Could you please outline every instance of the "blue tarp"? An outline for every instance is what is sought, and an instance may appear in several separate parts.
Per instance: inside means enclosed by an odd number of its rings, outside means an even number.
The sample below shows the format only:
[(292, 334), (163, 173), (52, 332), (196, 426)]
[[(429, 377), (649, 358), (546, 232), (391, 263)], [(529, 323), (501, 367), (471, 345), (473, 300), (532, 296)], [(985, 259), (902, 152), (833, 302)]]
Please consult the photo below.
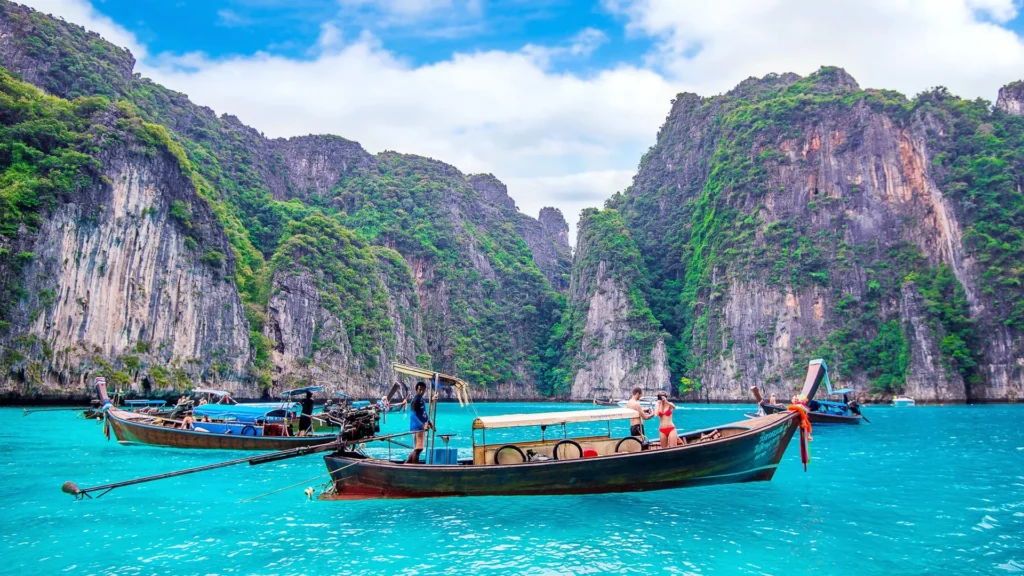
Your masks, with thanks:
[(298, 403), (284, 402), (273, 403), (237, 404), (233, 405), (223, 404), (207, 404), (195, 407), (193, 413), (197, 420), (205, 416), (215, 420), (228, 419), (249, 422), (257, 420), (278, 420), (284, 418), (286, 410), (292, 413), (293, 418), (299, 411), (300, 407)]

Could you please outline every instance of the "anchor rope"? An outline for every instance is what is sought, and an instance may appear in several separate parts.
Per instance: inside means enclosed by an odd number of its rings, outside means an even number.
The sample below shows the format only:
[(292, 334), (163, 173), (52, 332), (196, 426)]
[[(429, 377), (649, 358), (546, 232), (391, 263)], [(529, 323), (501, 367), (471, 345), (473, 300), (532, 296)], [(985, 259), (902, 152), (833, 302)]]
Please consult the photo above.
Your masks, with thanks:
[[(238, 503), (246, 503), (286, 490), (300, 486), (307, 483), (321, 478), (325, 476), (330, 476), (332, 472), (328, 471), (328, 472), (320, 474), (311, 478), (280, 488), (252, 497), (241, 500)], [(354, 462), (335, 470), (340, 471), (360, 463), (361, 462)]]

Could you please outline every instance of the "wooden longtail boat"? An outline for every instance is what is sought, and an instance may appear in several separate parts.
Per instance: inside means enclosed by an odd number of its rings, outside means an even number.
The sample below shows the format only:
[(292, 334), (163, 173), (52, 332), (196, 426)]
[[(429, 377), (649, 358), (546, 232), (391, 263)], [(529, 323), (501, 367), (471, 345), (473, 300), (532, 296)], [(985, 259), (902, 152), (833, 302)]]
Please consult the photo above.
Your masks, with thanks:
[[(860, 424), (863, 419), (863, 415), (850, 413), (844, 414), (827, 412), (820, 410), (808, 411), (808, 419), (813, 424), (850, 424), (855, 425)], [(766, 402), (759, 405), (765, 414), (773, 414), (786, 412), (788, 407), (778, 404), (770, 404)], [(749, 414), (748, 417), (757, 417), (757, 414)], [(819, 401), (818, 405), (825, 404)]]
[[(809, 410), (807, 414), (809, 421), (813, 424), (839, 424), (856, 425), (865, 419), (861, 411), (859, 403), (849, 401), (849, 395), (854, 391), (848, 388), (839, 390), (833, 390), (828, 374), (827, 366), (823, 359), (815, 359), (810, 361), (801, 396), (805, 399)], [(749, 418), (756, 418), (761, 416), (785, 412), (788, 410), (787, 406), (770, 402), (764, 398), (759, 388), (754, 386), (751, 391), (758, 403), (758, 412), (745, 414)], [(828, 395), (842, 395), (843, 402), (813, 400), (823, 381), (826, 385)]]
[[(248, 431), (238, 434), (231, 434), (207, 432), (177, 428), (174, 423), (160, 418), (113, 409), (109, 409), (107, 413), (108, 421), (118, 441), (123, 444), (140, 444), (182, 448), (241, 450), (262, 450), (269, 451), (323, 445), (337, 440), (337, 434), (324, 434), (296, 437), (261, 435), (265, 428), (257, 424), (250, 425), (253, 435), (247, 435)], [(201, 427), (204, 423), (198, 421), (197, 426)]]
[[(399, 464), (386, 460), (371, 458), (358, 451), (338, 452), (324, 457), (333, 481), (333, 492), (325, 495), (326, 499), (401, 498), (459, 496), (584, 494), (643, 491), (717, 484), (770, 480), (799, 424), (800, 415), (793, 411), (680, 435), (688, 445), (671, 448), (641, 450), (641, 443), (633, 437), (613, 437), (609, 434), (569, 440), (564, 438), (518, 443), (511, 451), (508, 444), (477, 444), (474, 433), (474, 457), (471, 462), (455, 464)], [(605, 409), (542, 414), (532, 414), (476, 418), (473, 427), (484, 435), (488, 429), (530, 426), (557, 426), (572, 422), (626, 421), (636, 416), (635, 411), (624, 409)], [(523, 450), (541, 458), (527, 462)], [(509, 453), (515, 463), (506, 463)]]

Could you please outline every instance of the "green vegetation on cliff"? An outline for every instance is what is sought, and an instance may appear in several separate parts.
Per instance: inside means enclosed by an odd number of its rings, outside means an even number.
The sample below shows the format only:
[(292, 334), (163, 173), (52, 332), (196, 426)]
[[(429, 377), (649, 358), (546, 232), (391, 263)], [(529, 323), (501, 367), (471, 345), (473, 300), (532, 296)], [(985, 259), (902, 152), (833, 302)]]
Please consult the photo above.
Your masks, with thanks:
[[(347, 178), (334, 189), (330, 205), (342, 223), (372, 243), (389, 246), (405, 256), (412, 266), (420, 266), (432, 272), (423, 279), (425, 289), (445, 293), (451, 314), (446, 317), (430, 313), (424, 316), (424, 330), (435, 342), (444, 342), (443, 348), (432, 351), (439, 366), (450, 366), (470, 381), (485, 386), (540, 377), (540, 353), (559, 303), (549, 284), (533, 262), (529, 248), (516, 233), (511, 222), (481, 218), (461, 222), (453, 221), (452, 214), (457, 206), (470, 215), (484, 210), (466, 177), (449, 165), (422, 157), (387, 152), (378, 156), (379, 170)], [(485, 258), (490, 274), (485, 276), (473, 266), (475, 258)], [(535, 350), (531, 356), (517, 356), (515, 349)]]
[(589, 208), (582, 211), (578, 225), (578, 242), (573, 271), (574, 283), (570, 287), (570, 298), (558, 321), (553, 327), (545, 354), (547, 393), (558, 395), (569, 392), (576, 373), (586, 359), (582, 357), (584, 332), (591, 296), (598, 288), (598, 281), (609, 277), (628, 294), (628, 316), (625, 320), (630, 330), (616, 346), (636, 352), (640, 358), (647, 358), (662, 334), (660, 325), (647, 302), (645, 294), (650, 289), (648, 275), (643, 259), (619, 212), (613, 209), (600, 210)]
[[(635, 234), (651, 280), (645, 293), (656, 318), (668, 331), (669, 364), (674, 382), (688, 386), (719, 357), (731, 355), (733, 338), (722, 310), (731, 291), (758, 291), (760, 286), (800, 293), (830, 293), (839, 325), (823, 340), (797, 338), (789, 378), (796, 378), (810, 357), (825, 356), (843, 377), (865, 376), (876, 391), (900, 391), (909, 367), (909, 344), (898, 306), (905, 283), (920, 293), (933, 337), (940, 343), (941, 364), (976, 384), (980, 348), (963, 289), (947, 266), (930, 267), (917, 247), (900, 241), (885, 247), (871, 239), (851, 240), (850, 217), (861, 203), (859, 185), (851, 180), (824, 184), (843, 187), (841, 194), (819, 194), (809, 154), (822, 145), (808, 137), (832, 138), (833, 154), (848, 154), (862, 146), (869, 113), (883, 114), (893, 126), (945, 126), (946, 134), (929, 129), (929, 149), (938, 151), (933, 162), (942, 191), (957, 202), (957, 212), (965, 225), (964, 244), (983, 268), (984, 288), (1007, 325), (1017, 327), (1023, 311), (1020, 262), (1024, 261), (1024, 200), (1019, 191), (1024, 170), (1024, 119), (993, 111), (987, 102), (958, 100), (939, 89), (910, 101), (892, 91), (862, 90), (839, 68), (825, 68), (805, 78), (773, 76), (745, 82), (727, 95), (705, 99), (681, 94), (655, 145), (645, 156), (635, 186), (609, 200), (608, 206), (619, 210)], [(799, 172), (810, 175), (810, 197), (787, 206), (787, 175)], [(896, 237), (914, 223), (903, 219), (885, 233)], [(775, 327), (754, 333), (762, 347)], [(688, 162), (707, 157), (706, 167)]]

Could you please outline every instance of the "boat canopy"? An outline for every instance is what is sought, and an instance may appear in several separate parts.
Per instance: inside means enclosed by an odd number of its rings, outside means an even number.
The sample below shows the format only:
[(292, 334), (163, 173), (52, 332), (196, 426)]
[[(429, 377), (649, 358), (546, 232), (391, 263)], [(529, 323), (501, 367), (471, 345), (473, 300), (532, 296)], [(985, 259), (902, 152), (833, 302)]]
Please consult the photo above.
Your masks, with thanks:
[(137, 406), (162, 406), (166, 404), (166, 400), (144, 399), (135, 399), (133, 400), (128, 400), (124, 401), (124, 405)]
[(227, 396), (229, 395), (229, 392), (223, 390), (211, 389), (195, 389), (191, 392), (194, 394), (209, 394), (220, 397)]
[(399, 373), (417, 377), (426, 380), (433, 380), (436, 376), (439, 383), (450, 386), (454, 388), (456, 397), (461, 407), (470, 402), (469, 393), (469, 383), (456, 376), (448, 375), (436, 372), (432, 370), (398, 363), (393, 363), (393, 369)]
[(308, 392), (309, 393), (321, 391), (325, 388), (322, 386), (310, 386), (302, 388), (286, 391), (282, 393), (282, 396), (287, 397), (297, 395), (302, 395)]
[(298, 413), (298, 403), (278, 403), (238, 404), (207, 404), (194, 408), (193, 413), (196, 418), (208, 417), (212, 419), (234, 419), (242, 421), (250, 421), (267, 418), (282, 418), (286, 411), (294, 414)]
[(540, 413), (503, 415), (476, 418), (473, 423), (473, 429), (491, 429), (533, 426), (559, 425), (568, 423), (606, 421), (634, 418), (639, 417), (636, 410), (623, 408), (613, 408), (609, 409), (602, 409)]

